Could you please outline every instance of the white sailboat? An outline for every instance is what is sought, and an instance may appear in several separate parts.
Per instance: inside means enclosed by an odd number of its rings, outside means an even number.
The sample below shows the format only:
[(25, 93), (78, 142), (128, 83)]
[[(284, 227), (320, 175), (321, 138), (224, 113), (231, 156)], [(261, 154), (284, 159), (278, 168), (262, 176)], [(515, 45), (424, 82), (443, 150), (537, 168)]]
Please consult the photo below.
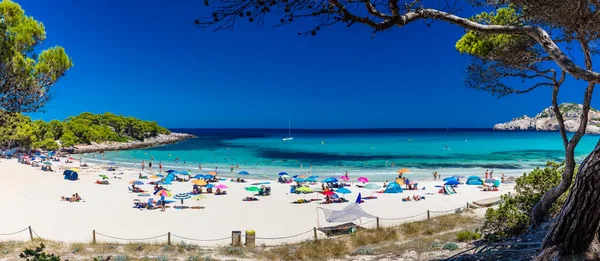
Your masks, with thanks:
[(288, 141), (293, 140), (293, 137), (291, 135), (291, 121), (292, 120), (288, 119), (288, 137), (284, 137), (283, 140), (284, 141)]

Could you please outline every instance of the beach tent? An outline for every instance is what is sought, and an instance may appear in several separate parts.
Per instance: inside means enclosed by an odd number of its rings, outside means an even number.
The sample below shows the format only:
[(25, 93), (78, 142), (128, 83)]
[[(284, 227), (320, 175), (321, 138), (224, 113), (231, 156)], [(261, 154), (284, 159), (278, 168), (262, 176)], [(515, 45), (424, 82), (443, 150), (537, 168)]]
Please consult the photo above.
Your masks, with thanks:
[(172, 171), (171, 173), (169, 173), (166, 177), (164, 181), (166, 182), (164, 183), (170, 183), (175, 180), (175, 176)]
[(389, 183), (386, 188), (384, 192), (385, 193), (402, 193), (403, 191), (399, 184), (394, 182), (393, 183)]
[(63, 173), (65, 181), (66, 180), (76, 181), (78, 178), (78, 173), (72, 170), (65, 170)]
[(364, 211), (359, 205), (360, 204), (352, 203), (341, 210), (336, 210), (321, 208), (325, 215), (327, 222), (351, 222), (357, 219), (362, 218), (376, 218), (376, 217)]
[(456, 180), (451, 180), (447, 181), (444, 185), (459, 185), (460, 183)]
[(466, 184), (469, 185), (481, 185), (483, 184), (483, 180), (480, 177), (476, 176), (470, 176), (467, 181)]

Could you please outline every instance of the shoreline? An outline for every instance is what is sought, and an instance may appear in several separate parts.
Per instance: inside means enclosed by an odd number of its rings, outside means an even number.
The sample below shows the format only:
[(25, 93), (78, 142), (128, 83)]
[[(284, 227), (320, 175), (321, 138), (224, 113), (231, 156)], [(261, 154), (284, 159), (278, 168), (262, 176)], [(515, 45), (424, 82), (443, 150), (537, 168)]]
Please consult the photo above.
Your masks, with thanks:
[(196, 137), (190, 134), (184, 133), (177, 133), (173, 132), (169, 134), (160, 134), (154, 137), (145, 139), (144, 141), (137, 141), (139, 140), (124, 142), (115, 142), (113, 141), (109, 142), (86, 144), (75, 145), (74, 147), (69, 149), (63, 148), (62, 151), (68, 151), (69, 153), (78, 154), (99, 152), (106, 151), (113, 151), (128, 150), (146, 148), (169, 144), (175, 143), (181, 141)]

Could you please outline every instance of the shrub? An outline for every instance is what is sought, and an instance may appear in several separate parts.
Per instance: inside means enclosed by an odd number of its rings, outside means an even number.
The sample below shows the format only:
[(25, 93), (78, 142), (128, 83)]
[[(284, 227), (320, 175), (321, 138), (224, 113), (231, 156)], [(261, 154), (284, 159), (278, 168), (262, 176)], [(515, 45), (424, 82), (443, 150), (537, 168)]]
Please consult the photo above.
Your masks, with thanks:
[(35, 248), (34, 250), (29, 249), (25, 249), (19, 256), (20, 258), (25, 259), (29, 261), (59, 261), (61, 260), (59, 256), (53, 254), (49, 254), (49, 255), (44, 252), (45, 246), (43, 243), (40, 243), (40, 246)]
[(457, 250), (458, 248), (457, 244), (452, 242), (448, 242), (444, 244), (442, 248), (443, 249), (451, 251)]
[[(497, 209), (490, 208), (486, 212), (485, 217), (485, 221), (482, 232), (487, 240), (494, 240), (519, 235), (525, 232), (531, 223), (530, 214), (534, 206), (548, 190), (560, 183), (561, 177), (564, 167), (560, 164), (553, 162), (548, 162), (545, 169), (536, 168), (528, 174), (526, 173), (522, 176), (516, 179), (515, 189), (517, 194), (512, 197), (502, 196), (503, 201)], [(562, 195), (553, 205), (550, 211), (550, 215), (556, 215), (566, 199), (567, 192)]]
[(457, 240), (460, 242), (465, 242), (470, 241), (477, 240), (481, 238), (481, 234), (477, 232), (473, 232), (468, 230), (464, 230), (457, 233)]
[(168, 258), (165, 256), (159, 256), (154, 260), (159, 261), (168, 261)]
[(125, 261), (129, 260), (128, 256), (124, 255), (119, 255), (115, 256), (113, 260), (116, 261)]
[(431, 247), (432, 248), (437, 248), (435, 249), (442, 247), (441, 243), (440, 242), (436, 240), (437, 241), (432, 242)]
[(353, 254), (356, 255), (373, 255), (375, 251), (374, 250), (373, 248), (367, 247), (360, 247), (354, 251)]
[(243, 253), (243, 249), (240, 247), (228, 247), (227, 249), (227, 253), (231, 255), (242, 255)]

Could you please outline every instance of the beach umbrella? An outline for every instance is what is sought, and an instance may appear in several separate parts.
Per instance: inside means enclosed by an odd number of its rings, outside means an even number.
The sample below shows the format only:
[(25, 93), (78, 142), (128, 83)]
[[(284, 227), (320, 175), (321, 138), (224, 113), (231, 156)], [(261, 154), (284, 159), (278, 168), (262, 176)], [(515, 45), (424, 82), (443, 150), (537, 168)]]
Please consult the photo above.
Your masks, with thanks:
[(397, 171), (399, 173), (407, 173), (412, 171), (409, 169), (403, 168)]
[(451, 180), (447, 182), (443, 185), (459, 185), (460, 183), (458, 181), (454, 180)]
[(210, 175), (204, 175), (204, 179), (210, 179), (214, 178), (214, 176), (209, 174)]
[(183, 205), (183, 201), (184, 199), (188, 199), (192, 197), (187, 193), (179, 193), (172, 197), (175, 199), (180, 200), (181, 200), (181, 204)]
[(314, 177), (308, 177), (310, 178), (306, 178), (305, 181), (308, 182), (317, 182), (317, 179)]
[(336, 193), (332, 192), (334, 191), (328, 190), (321, 193), (326, 196), (330, 196)]
[(228, 188), (229, 187), (223, 184), (218, 184), (220, 185), (216, 185), (215, 188), (222, 189)]
[(69, 169), (75, 172), (79, 172), (81, 171), (77, 168), (71, 168)]
[(207, 186), (206, 184), (206, 188), (212, 188), (216, 187), (212, 184), (208, 184)]
[(196, 185), (203, 186), (207, 185), (207, 182), (204, 180), (195, 180), (191, 182)]
[(164, 178), (164, 175), (160, 174), (156, 174), (158, 175), (154, 175), (161, 178)]
[(98, 176), (105, 180), (108, 179), (109, 179), (106, 175), (102, 174), (101, 174)]
[(443, 181), (447, 181), (456, 180), (456, 178), (452, 177), (446, 177), (448, 178), (444, 178)]
[(52, 163), (47, 161), (42, 163), (45, 165), (52, 165)]
[(212, 172), (208, 172), (208, 174), (212, 175), (216, 175), (218, 174), (214, 171), (210, 171)]
[(255, 186), (250, 186), (252, 187), (246, 187), (245, 190), (251, 192), (256, 192), (260, 191), (260, 188), (259, 188)]
[(204, 178), (204, 175), (200, 174), (196, 174), (193, 178), (198, 179), (200, 179)]
[(154, 195), (168, 197), (172, 196), (172, 194), (168, 191), (164, 189), (160, 190), (156, 190), (158, 191), (154, 192)]
[(301, 187), (296, 189), (297, 192), (304, 193), (311, 193), (314, 191), (311, 188), (304, 186)]
[(175, 170), (167, 170), (166, 173), (176, 172), (175, 171)]
[(203, 195), (197, 195), (193, 197), (192, 200), (196, 200), (198, 203), (198, 207), (200, 203), (198, 202), (203, 199), (207, 199), (207, 197)]
[(306, 182), (305, 181), (305, 179), (301, 178), (295, 178), (294, 181), (300, 183)]
[(239, 172), (238, 173), (238, 174), (243, 175), (248, 175), (250, 174), (246, 171), (241, 171)]
[(156, 175), (153, 175), (148, 178), (152, 179), (155, 179), (160, 178)]
[(140, 181), (136, 181), (131, 184), (135, 185), (144, 185), (144, 183)]
[(323, 192), (324, 190), (320, 187), (315, 187), (317, 188), (313, 188), (313, 192)]
[(337, 193), (345, 194), (349, 194), (352, 192), (349, 189), (345, 188), (340, 188), (335, 191)]
[(288, 173), (286, 172), (281, 172), (280, 171), (279, 176), (285, 175), (288, 175)]
[(279, 176), (282, 178), (289, 178), (290, 176), (286, 174)]
[(344, 176), (341, 176), (340, 179), (345, 181), (349, 181), (350, 180), (348, 176), (347, 178), (344, 174)]
[(366, 184), (363, 188), (370, 189), (370, 190), (379, 189), (380, 187), (380, 186), (374, 183), (370, 183)]
[(338, 181), (336, 178), (330, 177), (331, 178), (327, 178), (323, 180), (322, 181), (322, 182), (327, 183), (334, 183)]
[(357, 180), (357, 181), (362, 182), (369, 182), (369, 179), (365, 177), (359, 177)]

